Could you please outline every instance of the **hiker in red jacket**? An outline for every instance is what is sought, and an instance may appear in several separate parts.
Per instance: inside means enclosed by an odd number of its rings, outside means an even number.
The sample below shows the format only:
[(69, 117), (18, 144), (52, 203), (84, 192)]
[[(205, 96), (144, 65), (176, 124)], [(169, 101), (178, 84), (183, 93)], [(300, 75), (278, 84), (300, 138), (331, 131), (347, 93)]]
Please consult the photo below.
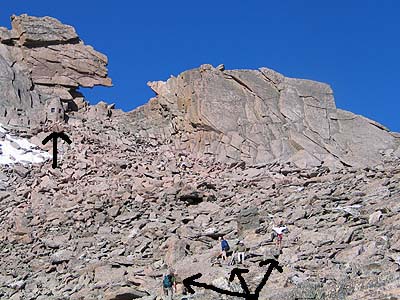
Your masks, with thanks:
[(272, 229), (277, 238), (276, 242), (276, 246), (280, 249), (282, 248), (282, 245), (283, 233), (287, 233), (288, 231), (287, 227), (283, 225), (283, 221), (281, 219), (276, 227), (275, 225)]

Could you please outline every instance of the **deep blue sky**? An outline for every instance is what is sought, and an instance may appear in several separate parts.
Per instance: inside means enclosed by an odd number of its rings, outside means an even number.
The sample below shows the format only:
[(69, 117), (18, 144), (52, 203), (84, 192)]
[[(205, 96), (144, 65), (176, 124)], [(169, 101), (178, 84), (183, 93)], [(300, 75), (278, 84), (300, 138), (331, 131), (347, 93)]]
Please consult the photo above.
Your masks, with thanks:
[(170, 1), (162, 0), (144, 1), (124, 0), (104, 1), (74, 0), (64, 1), (37, 0), (33, 1), (3, 1), (0, 13), (0, 25), (10, 27), (9, 15), (25, 13), (37, 16), (49, 15), (75, 27), (82, 40), (109, 57), (109, 74), (115, 86), (111, 88), (96, 87), (83, 93), (94, 103), (102, 99), (110, 103), (115, 102), (119, 108), (130, 110), (148, 101), (154, 94), (145, 84), (150, 80), (165, 80), (170, 76), (205, 63), (216, 65), (224, 63), (227, 69), (269, 67), (291, 77), (305, 78), (329, 83), (334, 90), (337, 106), (376, 120), (394, 131), (400, 131), (400, 103), (399, 99), (400, 73), (400, 0), (337, 0), (333, 1), (311, 0), (255, 0), (251, 1), (235, 0)]

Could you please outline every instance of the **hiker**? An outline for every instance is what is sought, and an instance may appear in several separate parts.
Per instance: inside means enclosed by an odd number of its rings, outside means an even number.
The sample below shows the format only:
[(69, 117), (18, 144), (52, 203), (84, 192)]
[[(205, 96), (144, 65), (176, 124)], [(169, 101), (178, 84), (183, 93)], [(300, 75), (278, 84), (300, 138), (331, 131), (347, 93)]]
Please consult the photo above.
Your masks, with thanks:
[(239, 241), (235, 249), (235, 253), (237, 253), (237, 263), (241, 263), (242, 264), (244, 263), (245, 255), (246, 248), (245, 247), (243, 241)]
[(171, 270), (166, 274), (164, 275), (163, 282), (163, 287), (164, 295), (168, 297), (167, 299), (172, 299), (174, 291), (176, 292), (176, 279), (174, 274), (172, 270)]
[(186, 171), (188, 167), (187, 158), (187, 157), (186, 153), (180, 153), (178, 156), (177, 166), (184, 171)]
[(282, 245), (283, 233), (287, 233), (288, 231), (287, 227), (285, 226), (284, 225), (282, 220), (280, 220), (277, 226), (272, 228), (272, 229), (275, 234), (273, 234), (273, 239), (276, 235), (277, 239), (276, 241), (276, 245), (280, 250), (282, 247)]
[(219, 237), (219, 240), (221, 244), (221, 255), (223, 260), (225, 261), (227, 258), (227, 250), (228, 252), (230, 248), (228, 242), (224, 239), (223, 235), (222, 237)]

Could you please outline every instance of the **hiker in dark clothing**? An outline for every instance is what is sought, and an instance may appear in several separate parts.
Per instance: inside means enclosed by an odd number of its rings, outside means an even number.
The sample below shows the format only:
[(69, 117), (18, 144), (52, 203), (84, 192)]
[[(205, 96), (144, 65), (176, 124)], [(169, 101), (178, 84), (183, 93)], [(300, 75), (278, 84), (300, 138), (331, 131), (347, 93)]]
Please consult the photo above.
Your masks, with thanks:
[(228, 252), (230, 248), (228, 243), (224, 238), (223, 236), (219, 238), (219, 240), (221, 244), (221, 255), (223, 260), (225, 261), (227, 258), (227, 250)]
[(171, 270), (166, 274), (164, 275), (163, 282), (163, 287), (164, 295), (168, 297), (167, 299), (172, 299), (174, 291), (176, 292), (176, 279), (174, 274), (172, 270)]

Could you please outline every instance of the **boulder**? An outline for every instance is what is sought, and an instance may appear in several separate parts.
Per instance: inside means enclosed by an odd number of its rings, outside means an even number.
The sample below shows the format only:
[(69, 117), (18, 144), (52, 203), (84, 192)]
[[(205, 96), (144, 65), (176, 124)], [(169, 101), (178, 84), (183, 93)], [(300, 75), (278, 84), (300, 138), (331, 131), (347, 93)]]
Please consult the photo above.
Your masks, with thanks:
[(20, 16), (13, 15), (11, 18), (12, 22), (12, 30), (14, 35), (19, 37), (19, 41), (22, 45), (34, 47), (55, 44), (71, 43), (78, 42), (79, 38), (72, 26), (62, 24), (61, 22), (54, 18), (50, 17), (37, 18), (24, 14)]
[(248, 230), (255, 229), (256, 229), (260, 226), (260, 222), (259, 215), (257, 207), (251, 207), (249, 208), (240, 210), (239, 217), (238, 216), (237, 224), (238, 232), (240, 236), (243, 236), (244, 232)]
[(52, 264), (56, 264), (68, 261), (73, 257), (73, 252), (69, 250), (60, 250), (56, 252), (51, 256), (51, 262)]
[(124, 300), (143, 299), (143, 297), (149, 296), (148, 295), (148, 293), (136, 290), (135, 288), (129, 287), (120, 287), (120, 288), (109, 290), (105, 293), (104, 299), (107, 300)]
[(179, 200), (183, 201), (189, 205), (196, 205), (203, 201), (203, 192), (196, 189), (190, 186), (185, 186), (178, 192), (177, 196)]
[(123, 267), (113, 267), (110, 265), (106, 265), (95, 268), (94, 279), (97, 284), (103, 285), (124, 281), (124, 278), (126, 273), (126, 269)]
[(369, 216), (369, 224), (374, 225), (378, 223), (381, 219), (383, 216), (383, 215), (381, 211), (377, 211), (373, 213)]

